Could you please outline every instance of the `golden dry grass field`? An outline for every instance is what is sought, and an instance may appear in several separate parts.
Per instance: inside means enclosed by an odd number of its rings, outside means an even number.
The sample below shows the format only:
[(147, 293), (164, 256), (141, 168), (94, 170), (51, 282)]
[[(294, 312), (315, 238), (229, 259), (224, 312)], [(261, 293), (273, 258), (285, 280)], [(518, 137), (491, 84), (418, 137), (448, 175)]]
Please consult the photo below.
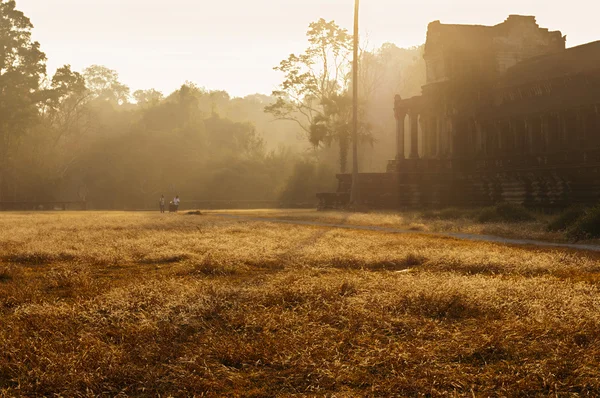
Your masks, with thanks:
[(184, 396), (238, 396), (242, 397), (301, 396), (360, 397), (410, 396), (600, 396), (600, 255), (596, 253), (508, 246), (420, 235), (402, 235), (227, 219), (214, 215), (101, 212), (68, 213), (0, 214), (0, 396)]
[[(551, 215), (537, 214), (532, 221), (514, 223), (506, 222), (497, 222), (481, 223), (473, 219), (473, 215), (480, 209), (471, 210), (461, 209), (445, 209), (441, 211), (425, 211), (407, 210), (400, 212), (360, 212), (352, 213), (336, 211), (318, 211), (307, 209), (293, 209), (277, 210), (265, 209), (263, 210), (233, 210), (211, 211), (215, 214), (227, 214), (251, 217), (318, 222), (336, 224), (364, 226), (376, 226), (412, 230), (418, 232), (447, 233), (461, 233), (487, 235), (518, 239), (529, 239), (564, 243), (568, 242), (563, 232), (550, 232), (546, 230), (547, 225), (555, 216)], [(588, 242), (599, 244), (598, 240)]]

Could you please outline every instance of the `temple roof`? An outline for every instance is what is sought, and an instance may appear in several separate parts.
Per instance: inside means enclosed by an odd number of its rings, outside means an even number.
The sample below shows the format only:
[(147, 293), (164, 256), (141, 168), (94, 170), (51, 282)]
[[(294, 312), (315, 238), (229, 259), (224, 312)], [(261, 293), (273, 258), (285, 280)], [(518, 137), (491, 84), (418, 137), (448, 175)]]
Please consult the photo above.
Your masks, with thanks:
[(589, 71), (600, 69), (600, 40), (583, 45), (571, 48), (558, 52), (528, 59), (508, 69), (502, 81), (502, 85), (507, 86), (517, 86), (544, 80), (550, 80), (556, 78), (583, 73)]
[[(491, 49), (496, 39), (510, 36), (512, 32), (517, 31), (522, 32), (523, 27), (526, 27), (525, 31), (533, 35), (538, 35), (538, 37), (544, 37), (551, 42), (561, 44), (564, 49), (564, 39), (561, 32), (557, 31), (551, 32), (548, 29), (540, 28), (534, 16), (511, 15), (503, 22), (494, 26), (476, 25), (448, 24), (443, 24), (439, 21), (435, 21), (429, 24), (427, 41), (425, 47), (426, 54), (435, 48), (441, 46), (448, 49), (458, 50), (462, 49), (471, 50)], [(531, 30), (532, 26), (535, 30)]]

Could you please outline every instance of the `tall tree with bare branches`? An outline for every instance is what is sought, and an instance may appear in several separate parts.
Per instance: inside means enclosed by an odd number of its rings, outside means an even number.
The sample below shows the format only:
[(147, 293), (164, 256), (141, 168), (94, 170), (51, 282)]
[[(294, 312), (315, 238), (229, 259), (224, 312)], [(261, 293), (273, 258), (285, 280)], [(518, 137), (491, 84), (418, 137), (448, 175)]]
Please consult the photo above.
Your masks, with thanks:
[[(337, 142), (340, 149), (340, 168), (343, 173), (346, 169), (347, 154), (351, 140), (351, 125), (352, 121), (350, 79), (353, 36), (334, 22), (321, 19), (310, 24), (307, 33), (309, 45), (303, 54), (299, 55), (292, 54), (273, 69), (284, 73), (284, 79), (278, 90), (272, 92), (277, 102), (266, 107), (265, 111), (274, 115), (276, 119), (293, 121), (301, 127), (310, 143), (316, 147)], [(364, 125), (360, 129), (362, 138), (369, 137), (370, 133), (368, 126)]]

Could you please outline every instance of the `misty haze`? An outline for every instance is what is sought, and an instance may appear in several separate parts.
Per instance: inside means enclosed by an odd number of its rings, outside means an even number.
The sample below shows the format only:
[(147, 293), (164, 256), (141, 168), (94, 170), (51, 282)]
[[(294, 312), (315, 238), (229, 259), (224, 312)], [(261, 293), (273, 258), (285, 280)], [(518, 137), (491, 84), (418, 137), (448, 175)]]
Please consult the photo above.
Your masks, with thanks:
[(0, 396), (275, 397), (600, 396), (600, 31), (597, 24), (598, 5), (581, 0), (562, 5), (534, 0), (491, 2), (425, 0), (417, 4), (386, 0), (174, 1), (135, 0), (0, 0)]

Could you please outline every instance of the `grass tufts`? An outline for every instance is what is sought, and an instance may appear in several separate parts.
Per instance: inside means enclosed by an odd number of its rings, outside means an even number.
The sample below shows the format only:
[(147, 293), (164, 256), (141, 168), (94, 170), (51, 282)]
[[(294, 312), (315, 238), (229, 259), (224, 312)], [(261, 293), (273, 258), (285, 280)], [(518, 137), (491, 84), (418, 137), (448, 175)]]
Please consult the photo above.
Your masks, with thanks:
[(446, 209), (436, 210), (432, 210), (426, 211), (422, 213), (422, 218), (426, 220), (437, 220), (452, 221), (461, 219), (466, 218), (471, 218), (473, 211), (469, 209), (447, 208)]
[(565, 210), (549, 223), (547, 227), (547, 232), (559, 232), (568, 230), (570, 227), (576, 223), (578, 219), (582, 217), (585, 213), (585, 208), (580, 206), (575, 206), (569, 208)]
[(334, 257), (328, 261), (328, 265), (334, 268), (343, 269), (348, 269), (374, 271), (397, 271), (415, 267), (425, 264), (427, 262), (427, 258), (419, 253), (410, 252), (402, 257), (390, 259), (385, 259), (373, 261), (357, 258), (337, 257), (339, 256)]
[(476, 366), (488, 366), (503, 361), (508, 361), (513, 359), (513, 353), (501, 343), (495, 342), (487, 342), (482, 346), (477, 348), (466, 355), (462, 356), (456, 361), (469, 364)]
[(575, 241), (587, 239), (593, 239), (600, 238), (600, 205), (598, 205), (585, 211), (567, 231), (567, 237)]
[(475, 303), (462, 293), (444, 294), (438, 294), (434, 292), (422, 292), (416, 295), (410, 295), (401, 300), (400, 305), (406, 312), (430, 318), (440, 319), (455, 320), (470, 318), (478, 318), (486, 316), (491, 314), (485, 312)]
[(0, 283), (11, 281), (14, 277), (14, 272), (13, 268), (6, 266), (1, 266), (0, 264)]
[(78, 289), (85, 290), (91, 283), (91, 277), (88, 269), (77, 266), (64, 266), (57, 268), (53, 268), (47, 271), (44, 278), (47, 287), (51, 289), (68, 290)]
[[(600, 255), (593, 253), (548, 248), (506, 246), (497, 243), (469, 242), (415, 233), (399, 234), (232, 220), (207, 214), (191, 223), (189, 218), (139, 212), (65, 212), (37, 214), (0, 213), (0, 258), (19, 260), (0, 264), (0, 358), (0, 396), (222, 396), (226, 397), (317, 396), (597, 396), (600, 389), (599, 355)], [(384, 214), (352, 215), (350, 222), (395, 224), (413, 222), (416, 218)], [(457, 222), (439, 221), (468, 228), (475, 221), (461, 217)], [(341, 220), (348, 214), (328, 212), (329, 219)], [(524, 232), (534, 224), (544, 228), (546, 223), (525, 223)], [(522, 229), (510, 223), (506, 228)], [(42, 267), (26, 265), (49, 263)]]
[(191, 267), (191, 273), (207, 276), (229, 276), (239, 274), (241, 265), (237, 264), (225, 255), (219, 254), (209, 253), (201, 260), (193, 263)]
[(517, 223), (535, 221), (535, 218), (528, 210), (521, 206), (507, 203), (506, 203), (482, 209), (478, 215), (477, 220), (482, 223), (506, 222), (507, 223)]
[(23, 252), (7, 255), (2, 257), (3, 261), (16, 264), (29, 265), (45, 265), (58, 262), (72, 262), (77, 260), (77, 256), (71, 253), (61, 252), (57, 253), (38, 251), (33, 251), (29, 252)]
[(162, 253), (158, 254), (151, 254), (143, 257), (138, 263), (145, 264), (167, 264), (178, 263), (186, 260), (190, 258), (190, 256), (186, 254)]
[(340, 296), (345, 297), (353, 296), (357, 294), (358, 290), (356, 286), (353, 282), (346, 281), (341, 285), (340, 289), (340, 293), (339, 291)]

